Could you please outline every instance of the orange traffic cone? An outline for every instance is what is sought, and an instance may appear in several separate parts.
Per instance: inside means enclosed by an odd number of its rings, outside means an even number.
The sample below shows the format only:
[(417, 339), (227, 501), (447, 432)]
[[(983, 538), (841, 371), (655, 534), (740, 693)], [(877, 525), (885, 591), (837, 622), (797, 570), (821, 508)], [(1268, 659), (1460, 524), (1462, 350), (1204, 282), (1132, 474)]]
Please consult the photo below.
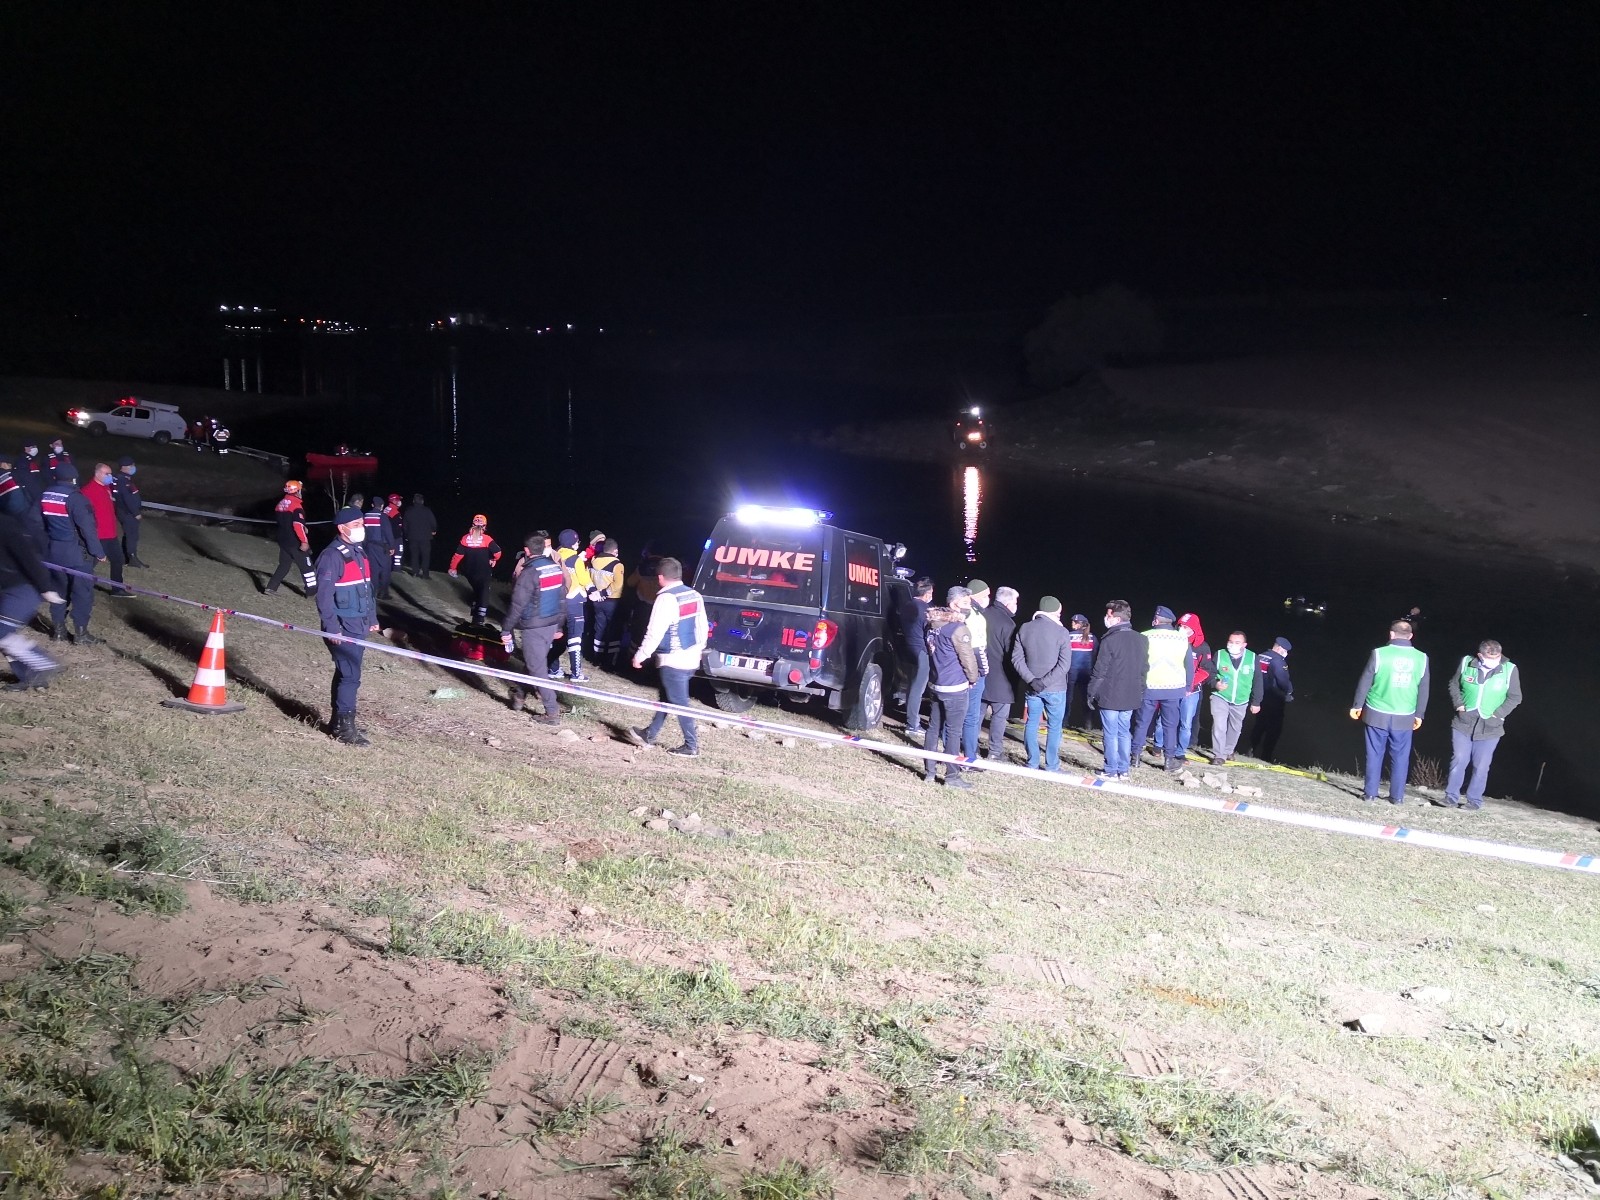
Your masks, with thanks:
[(246, 705), (226, 700), (226, 682), (223, 614), (219, 612), (215, 615), (200, 657), (196, 673), (187, 698), (172, 698), (162, 701), (163, 705), (204, 714), (229, 713), (243, 711)]

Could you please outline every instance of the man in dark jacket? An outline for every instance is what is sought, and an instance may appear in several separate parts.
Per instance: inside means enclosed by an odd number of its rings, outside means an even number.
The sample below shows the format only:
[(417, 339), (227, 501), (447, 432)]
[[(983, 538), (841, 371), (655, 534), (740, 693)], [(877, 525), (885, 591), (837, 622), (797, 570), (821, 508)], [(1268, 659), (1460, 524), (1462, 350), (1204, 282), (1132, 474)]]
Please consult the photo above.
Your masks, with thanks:
[[(77, 486), (76, 469), (70, 462), (57, 467), (57, 477), (47, 485), (39, 503), (48, 540), (44, 557), (48, 563), (82, 572), (93, 572), (93, 563), (105, 561), (105, 554), (97, 533), (94, 512)], [(95, 591), (92, 579), (58, 570), (51, 570), (52, 591), (70, 600), (74, 629), (72, 640), (76, 645), (95, 645), (104, 641), (88, 630), (94, 607)], [(52, 641), (66, 640), (67, 599), (51, 603)]]
[[(929, 607), (927, 614), (927, 636), (932, 704), (924, 749), (962, 758), (961, 738), (969, 691), (980, 677), (978, 661), (963, 611), (955, 603), (966, 600), (970, 594), (966, 588), (957, 586), (948, 590), (948, 607)], [(965, 789), (973, 786), (962, 778), (962, 768), (950, 763), (945, 770), (944, 785)], [(937, 762), (925, 759), (924, 781), (936, 782)]]
[[(1030, 769), (1060, 770), (1059, 756), (1072, 656), (1071, 639), (1061, 624), (1062, 601), (1053, 596), (1043, 596), (1032, 619), (1017, 629), (1008, 661), (1026, 690), (1024, 737)], [(1041, 764), (1038, 734), (1041, 713), (1047, 722), (1043, 764)]]
[[(540, 530), (529, 535), (524, 544), (526, 555), (518, 572), (502, 634), (502, 642), (508, 653), (514, 650), (513, 633), (520, 635), (526, 672), (537, 679), (549, 677), (549, 663), (554, 642), (564, 636), (565, 612), (564, 601), (568, 577), (562, 566), (546, 552), (548, 532)], [(560, 719), (558, 696), (553, 688), (537, 687), (544, 711), (536, 719), (540, 724), (557, 725)], [(525, 689), (519, 683), (510, 686), (510, 706), (513, 711), (522, 711), (525, 701)]]
[(135, 477), (137, 469), (134, 459), (130, 456), (120, 458), (117, 470), (113, 477), (113, 492), (116, 515), (121, 528), (123, 552), (128, 566), (144, 569), (149, 566), (138, 557), (142, 517), (142, 499)]
[(333, 718), (330, 731), (339, 742), (362, 747), (371, 744), (357, 723), (357, 707), (365, 639), (377, 629), (377, 604), (371, 568), (363, 546), (366, 530), (364, 513), (354, 505), (339, 510), (335, 517), (336, 537), (318, 556), (315, 563), (316, 599), (322, 630), (351, 640), (326, 642), (335, 667), (332, 683)]
[(910, 679), (906, 700), (906, 734), (913, 737), (920, 735), (922, 731), (921, 707), (929, 679), (929, 661), (927, 651), (927, 614), (933, 595), (934, 581), (928, 577), (922, 577), (915, 581), (914, 595), (907, 600), (898, 614), (904, 635), (907, 655), (910, 659)]
[(1356, 688), (1349, 716), (1365, 726), (1366, 761), (1363, 800), (1376, 802), (1386, 755), (1389, 761), (1390, 773), (1389, 803), (1403, 805), (1414, 731), (1420, 728), (1429, 697), (1430, 684), (1428, 656), (1411, 645), (1412, 625), (1402, 620), (1391, 623), (1389, 643), (1373, 651)]
[(37, 610), (42, 597), (52, 604), (60, 603), (62, 598), (53, 589), (37, 547), (21, 515), (30, 507), (26, 492), (18, 484), (0, 496), (0, 650), (9, 662), (17, 680), (5, 690), (18, 691), (45, 687), (60, 666), (34, 645), (24, 631)]
[[(1504, 720), (1523, 702), (1517, 665), (1504, 658), (1501, 643), (1488, 639), (1480, 644), (1476, 657), (1465, 657), (1447, 685), (1454, 713), (1451, 730), (1452, 756), (1443, 805), (1478, 810), (1482, 805), (1490, 763), (1504, 731)], [(1472, 777), (1463, 799), (1462, 787), (1470, 764)]]
[(375, 494), (364, 517), (366, 531), (364, 549), (372, 570), (375, 598), (382, 601), (388, 598), (390, 580), (393, 568), (393, 556), (397, 543), (394, 527), (386, 512), (386, 498)]
[(1267, 762), (1275, 761), (1276, 747), (1283, 729), (1286, 704), (1293, 701), (1293, 687), (1286, 660), (1293, 646), (1287, 638), (1278, 637), (1271, 650), (1258, 656), (1257, 666), (1263, 677), (1263, 687), (1259, 702), (1260, 710), (1251, 722), (1250, 754)]
[(1127, 779), (1131, 768), (1132, 741), (1131, 726), (1133, 714), (1143, 706), (1149, 654), (1146, 637), (1131, 627), (1131, 606), (1125, 600), (1114, 600), (1107, 603), (1104, 621), (1107, 631), (1100, 639), (1088, 688), (1088, 704), (1099, 711), (1104, 735), (1105, 767), (1099, 774), (1108, 779)]
[(16, 479), (29, 496), (31, 501), (35, 506), (41, 500), (45, 485), (49, 480), (45, 473), (45, 463), (40, 453), (36, 438), (30, 438), (24, 444), (21, 456), (15, 466)]
[(432, 543), (437, 531), (437, 519), (425, 503), (423, 495), (415, 494), (411, 504), (404, 511), (405, 530), (406, 534), (405, 551), (406, 568), (412, 575), (424, 578), (430, 577)]
[(1016, 630), (1015, 614), (1019, 595), (1015, 588), (1004, 586), (995, 589), (993, 603), (980, 611), (986, 625), (986, 639), (990, 670), (985, 682), (982, 704), (990, 707), (988, 761), (1006, 762), (1004, 742), (1005, 732), (1015, 700), (1014, 674), (1009, 661)]

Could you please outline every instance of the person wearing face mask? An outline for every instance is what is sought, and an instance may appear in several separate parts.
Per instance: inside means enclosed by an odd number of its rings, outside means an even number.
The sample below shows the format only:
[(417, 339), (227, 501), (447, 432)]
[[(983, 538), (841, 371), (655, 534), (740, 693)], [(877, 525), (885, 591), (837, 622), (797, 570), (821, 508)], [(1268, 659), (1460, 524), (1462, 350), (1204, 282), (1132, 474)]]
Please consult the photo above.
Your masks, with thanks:
[[(1452, 754), (1443, 805), (1475, 811), (1481, 809), (1490, 765), (1504, 731), (1505, 718), (1523, 702), (1517, 665), (1504, 658), (1501, 643), (1487, 639), (1480, 644), (1476, 656), (1464, 657), (1456, 673), (1449, 680), (1448, 688), (1454, 712), (1451, 731)], [(1463, 795), (1463, 787), (1470, 766), (1471, 778)]]
[(1104, 734), (1105, 765), (1099, 775), (1104, 779), (1126, 780), (1131, 770), (1132, 741), (1131, 728), (1133, 715), (1144, 706), (1150, 651), (1146, 636), (1131, 627), (1131, 607), (1125, 599), (1107, 602), (1104, 620), (1106, 632), (1100, 639), (1088, 687), (1088, 704), (1099, 711)]
[(67, 468), (72, 468), (74, 482), (77, 477), (72, 457), (65, 448), (62, 440), (58, 438), (50, 442), (49, 451), (44, 460), (43, 472), (46, 484), (63, 478), (62, 471)]
[(113, 476), (112, 485), (117, 517), (122, 531), (122, 547), (126, 565), (147, 570), (148, 564), (139, 559), (138, 550), (142, 518), (142, 499), (135, 478), (137, 469), (133, 458), (125, 456), (119, 460), (118, 470)]
[(366, 532), (364, 547), (372, 572), (377, 599), (384, 600), (388, 597), (393, 557), (397, 541), (392, 522), (387, 514), (385, 497), (375, 494), (364, 517)]
[(113, 585), (108, 594), (113, 598), (130, 598), (132, 594), (119, 587), (124, 581), (124, 562), (117, 522), (112, 472), (108, 463), (96, 463), (92, 480), (83, 486), (82, 491), (94, 513), (96, 532), (102, 546), (109, 569), (109, 580)]
[(36, 440), (32, 439), (24, 443), (21, 457), (14, 469), (17, 480), (29, 497), (32, 504), (36, 505), (40, 502), (47, 480), (44, 473), (44, 463)]
[(323, 632), (355, 639), (348, 642), (326, 642), (334, 663), (332, 687), (333, 714), (330, 732), (341, 743), (356, 746), (371, 745), (363, 730), (355, 724), (365, 638), (377, 629), (377, 603), (371, 566), (362, 544), (365, 539), (365, 519), (360, 507), (346, 506), (335, 517), (337, 537), (321, 551), (316, 561), (316, 600)]
[[(60, 469), (60, 477), (47, 485), (39, 504), (48, 540), (44, 557), (48, 564), (92, 573), (94, 562), (105, 562), (105, 552), (96, 532), (95, 514), (76, 484), (76, 468), (69, 463)], [(88, 631), (94, 607), (95, 589), (92, 579), (58, 570), (51, 570), (52, 589), (62, 600), (51, 603), (52, 641), (67, 640), (66, 619), (69, 601), (74, 624), (73, 643), (80, 645), (102, 644), (103, 640)]]
[(42, 518), (37, 500), (32, 498), (18, 477), (11, 456), (0, 454), (0, 511), (10, 512), (21, 524), (24, 532), (34, 544), (36, 552), (42, 554), (46, 546), (46, 540)]
[(20, 691), (46, 687), (60, 666), (26, 637), (25, 628), (38, 609), (41, 597), (52, 604), (62, 603), (62, 597), (52, 589), (50, 578), (24, 517), (31, 507), (26, 493), (8, 473), (0, 475), (0, 647), (16, 678), (5, 690)]
[(1248, 649), (1246, 635), (1240, 630), (1229, 635), (1224, 651), (1215, 658), (1215, 676), (1210, 703), (1212, 723), (1212, 759), (1218, 766), (1227, 763), (1236, 750), (1247, 712), (1259, 714), (1266, 677), (1257, 667), (1257, 655)]
[(470, 620), (477, 625), (487, 620), (488, 609), (487, 600), (493, 569), (500, 559), (502, 552), (498, 544), (487, 532), (487, 517), (483, 514), (476, 514), (467, 533), (463, 535), (450, 562), (448, 572), (451, 578), (465, 576), (472, 588)]

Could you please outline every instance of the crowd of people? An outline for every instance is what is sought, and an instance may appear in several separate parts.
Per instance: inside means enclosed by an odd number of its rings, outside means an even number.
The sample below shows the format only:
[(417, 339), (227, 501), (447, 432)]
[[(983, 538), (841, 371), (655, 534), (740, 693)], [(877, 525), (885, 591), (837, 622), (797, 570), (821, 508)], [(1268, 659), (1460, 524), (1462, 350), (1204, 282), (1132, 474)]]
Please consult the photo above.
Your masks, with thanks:
[[(1045, 595), (1029, 621), (1017, 620), (1018, 590), (975, 579), (948, 589), (943, 605), (934, 605), (934, 582), (922, 577), (900, 621), (907, 656), (906, 733), (960, 763), (944, 765), (943, 785), (967, 789), (987, 732), (987, 757), (1005, 760), (1005, 729), (1020, 698), (1027, 767), (1059, 772), (1063, 731), (1097, 720), (1102, 732), (1102, 778), (1125, 781), (1149, 754), (1168, 773), (1180, 772), (1192, 753), (1226, 766), (1244, 741), (1253, 757), (1272, 762), (1293, 692), (1285, 637), (1258, 653), (1236, 629), (1214, 653), (1198, 616), (1159, 605), (1142, 633), (1123, 599), (1106, 603), (1100, 634), (1082, 612), (1064, 621), (1061, 600)], [(520, 653), (530, 676), (588, 682), (585, 661), (639, 667), (654, 654), (663, 697), (684, 706), (709, 635), (703, 599), (686, 583), (681, 562), (646, 551), (632, 574), (625, 572), (616, 540), (594, 529), (585, 541), (570, 528), (527, 536), (514, 562), (512, 595), (498, 637), (506, 654)], [(58, 438), (44, 452), (29, 442), (20, 457), (0, 455), (0, 645), (16, 678), (9, 691), (47, 687), (60, 665), (24, 634), (43, 601), (48, 605), (50, 638), (91, 647), (102, 640), (90, 631), (97, 591), (91, 574), (105, 562), (110, 597), (125, 597), (124, 567), (146, 567), (138, 555), (142, 503), (132, 457), (98, 464), (81, 488), (73, 458)], [(294, 572), (316, 604), (333, 663), (331, 734), (349, 745), (369, 744), (356, 718), (364, 640), (379, 628), (378, 609), (397, 570), (429, 578), (438, 523), (421, 496), (355, 496), (334, 516), (335, 537), (313, 559), (300, 481), (289, 480), (275, 509), (279, 562), (263, 591), (274, 595)], [(1413, 740), (1430, 698), (1429, 660), (1413, 643), (1416, 609), (1391, 624), (1388, 642), (1374, 650), (1356, 684), (1349, 716), (1365, 727), (1364, 800), (1377, 801), (1387, 763), (1389, 804), (1404, 804)], [(1452, 757), (1442, 805), (1478, 809), (1506, 719), (1522, 700), (1520, 676), (1497, 642), (1487, 639), (1450, 674)], [(447, 573), (469, 585), (467, 625), (488, 631), (490, 583), (503, 551), (478, 513), (453, 550)], [(561, 720), (555, 689), (536, 685), (546, 725)], [(661, 715), (629, 736), (640, 745), (654, 745), (665, 723)], [(694, 721), (683, 716), (681, 756), (699, 753)], [(1200, 748), (1202, 703), (1210, 719), (1209, 753)], [(927, 759), (923, 777), (938, 782), (940, 762)], [(523, 710), (526, 690), (515, 686), (509, 703)]]
[[(1005, 762), (1005, 730), (1020, 696), (1027, 767), (1058, 772), (1064, 727), (1084, 728), (1095, 715), (1102, 733), (1103, 780), (1126, 780), (1149, 754), (1165, 772), (1178, 774), (1193, 753), (1215, 765), (1229, 765), (1246, 733), (1252, 756), (1272, 763), (1293, 691), (1287, 660), (1293, 644), (1279, 636), (1268, 651), (1252, 651), (1244, 631), (1231, 631), (1219, 653), (1212, 650), (1198, 616), (1157, 606), (1147, 630), (1135, 630), (1131, 606), (1124, 600), (1107, 601), (1099, 635), (1081, 612), (1064, 621), (1061, 600), (1044, 595), (1030, 620), (1017, 621), (1018, 590), (977, 579), (947, 589), (944, 605), (934, 605), (934, 581), (922, 577), (901, 620), (911, 657), (906, 703), (907, 735), (961, 762), (944, 766), (943, 785), (970, 789), (969, 768), (977, 764), (987, 723), (987, 759)], [(1349, 716), (1363, 724), (1365, 736), (1364, 800), (1378, 801), (1387, 762), (1389, 804), (1404, 805), (1413, 738), (1429, 702), (1428, 657), (1412, 644), (1416, 609), (1390, 626), (1388, 643), (1375, 649), (1357, 682)], [(1451, 676), (1452, 760), (1440, 805), (1475, 810), (1482, 806), (1489, 766), (1509, 715), (1522, 701), (1520, 677), (1498, 642), (1485, 639), (1475, 655), (1465, 656)], [(1209, 753), (1200, 747), (1202, 700), (1210, 717)], [(939, 759), (924, 762), (924, 779), (940, 782)], [(925, 694), (930, 702), (926, 727), (921, 714)]]

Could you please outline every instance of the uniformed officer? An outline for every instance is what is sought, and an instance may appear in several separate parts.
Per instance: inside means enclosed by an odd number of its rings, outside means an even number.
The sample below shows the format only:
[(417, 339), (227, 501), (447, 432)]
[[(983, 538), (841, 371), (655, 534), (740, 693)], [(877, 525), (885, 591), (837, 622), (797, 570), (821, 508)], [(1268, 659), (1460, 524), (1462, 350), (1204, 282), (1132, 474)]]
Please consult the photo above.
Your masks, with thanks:
[(336, 514), (337, 537), (316, 557), (316, 597), (323, 633), (342, 635), (352, 641), (327, 641), (334, 664), (332, 688), (333, 714), (331, 733), (339, 742), (362, 747), (371, 744), (355, 721), (365, 637), (378, 628), (376, 602), (372, 570), (363, 546), (366, 530), (364, 514), (356, 507), (345, 507)]
[(37, 505), (42, 497), (45, 484), (47, 480), (44, 471), (44, 465), (36, 439), (29, 439), (24, 445), (20, 461), (16, 464), (15, 471), (18, 482), (28, 494), (33, 504)]
[(49, 451), (44, 462), (43, 472), (46, 483), (64, 479), (63, 471), (67, 468), (72, 468), (76, 480), (76, 470), (71, 455), (65, 448), (62, 439), (58, 438), (50, 442)]
[(31, 507), (25, 491), (8, 474), (0, 475), (0, 647), (17, 679), (5, 690), (18, 691), (45, 687), (60, 665), (35, 646), (23, 631), (38, 609), (41, 596), (54, 605), (62, 599), (53, 589), (38, 548), (24, 517)]
[[(648, 655), (657, 651), (657, 665), (663, 701), (686, 709), (689, 703), (689, 688), (708, 638), (708, 624), (702, 596), (682, 581), (682, 564), (674, 557), (662, 557), (656, 565), (656, 580), (659, 590), (654, 601), (645, 635), (631, 661), (635, 669), (641, 668)], [(678, 718), (684, 743), (668, 752), (674, 756), (697, 757), (699, 752), (695, 719), (681, 713)], [(629, 730), (630, 741), (642, 746), (654, 746), (666, 720), (666, 713), (658, 711), (648, 727)]]
[(390, 493), (384, 508), (384, 513), (391, 523), (394, 546), (391, 558), (390, 573), (391, 577), (402, 568), (404, 560), (406, 535), (404, 518), (402, 514), (402, 506), (403, 498), (397, 493)]
[(474, 624), (481, 624), (488, 618), (487, 598), (493, 570), (503, 551), (487, 532), (487, 517), (483, 514), (476, 514), (467, 533), (463, 535), (449, 565), (449, 575), (453, 578), (464, 575), (472, 586), (471, 619)]
[(558, 545), (555, 551), (555, 559), (568, 573), (568, 589), (565, 599), (565, 606), (567, 642), (565, 652), (570, 661), (569, 676), (575, 682), (587, 682), (589, 677), (582, 670), (581, 654), (585, 633), (585, 606), (587, 595), (592, 586), (592, 579), (585, 556), (579, 546), (579, 536), (575, 529), (563, 529), (558, 536)]
[(588, 594), (591, 608), (590, 634), (592, 641), (592, 655), (596, 660), (609, 665), (613, 664), (620, 646), (619, 630), (615, 621), (616, 610), (623, 591), (625, 571), (618, 557), (619, 546), (616, 539), (608, 537), (602, 540), (599, 548), (590, 561), (591, 588)]
[(297, 480), (287, 480), (284, 486), (284, 494), (275, 507), (277, 525), (276, 534), (280, 555), (277, 567), (263, 591), (268, 595), (274, 595), (291, 570), (298, 569), (302, 576), (307, 597), (314, 595), (317, 589), (317, 575), (309, 551), (308, 533), (304, 518), (303, 483)]
[[(527, 673), (537, 678), (548, 678), (551, 652), (554, 642), (563, 637), (566, 579), (565, 570), (544, 550), (548, 535), (542, 529), (530, 535), (525, 543), (526, 555), (518, 573), (503, 628), (502, 643), (508, 654), (515, 651), (514, 633), (520, 636)], [(554, 689), (541, 686), (538, 690), (543, 706), (543, 714), (537, 718), (542, 724), (559, 725), (558, 697)], [(520, 712), (525, 702), (525, 690), (520, 684), (512, 684), (510, 690), (511, 709)]]
[(393, 525), (386, 512), (386, 499), (380, 495), (374, 495), (364, 519), (366, 530), (364, 548), (371, 566), (376, 596), (380, 600), (387, 599), (396, 545), (396, 538)]
[(149, 566), (138, 557), (138, 550), (142, 518), (142, 499), (135, 478), (137, 467), (132, 457), (124, 456), (120, 460), (112, 481), (115, 506), (121, 529), (124, 554), (128, 566), (145, 569)]
[(1390, 625), (1390, 643), (1374, 650), (1357, 685), (1349, 716), (1365, 725), (1366, 757), (1363, 800), (1377, 801), (1386, 752), (1390, 769), (1389, 803), (1403, 805), (1414, 731), (1420, 728), (1429, 697), (1428, 657), (1412, 645), (1413, 626), (1407, 621), (1397, 620)]
[[(104, 550), (96, 532), (95, 516), (87, 500), (78, 489), (76, 468), (69, 462), (56, 467), (57, 478), (47, 485), (40, 502), (47, 539), (45, 558), (49, 564), (92, 573), (94, 562), (106, 562)], [(61, 641), (68, 638), (65, 623), (69, 597), (74, 627), (72, 642), (82, 645), (102, 644), (103, 640), (87, 631), (94, 605), (94, 579), (51, 570), (52, 590), (65, 599), (50, 605), (52, 621), (52, 640)]]

